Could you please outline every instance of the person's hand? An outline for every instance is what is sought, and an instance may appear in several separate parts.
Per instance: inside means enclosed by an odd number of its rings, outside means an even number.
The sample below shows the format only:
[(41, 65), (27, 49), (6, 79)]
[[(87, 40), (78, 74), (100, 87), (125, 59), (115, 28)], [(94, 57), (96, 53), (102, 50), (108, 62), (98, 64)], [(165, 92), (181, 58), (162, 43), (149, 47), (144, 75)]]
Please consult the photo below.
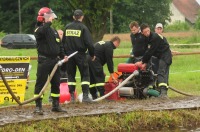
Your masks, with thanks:
[(146, 68), (147, 64), (145, 63), (141, 65), (141, 70), (146, 70)]
[(118, 82), (118, 81), (114, 76), (112, 72), (111, 75), (113, 83), (117, 84)]
[(118, 80), (117, 79), (113, 78), (113, 83), (117, 84), (118, 82)]
[(52, 22), (54, 18), (52, 15), (46, 14), (44, 15), (45, 21), (46, 22)]
[(140, 62), (136, 62), (135, 65), (140, 68), (142, 64), (142, 61), (138, 61)]
[(68, 56), (64, 56), (64, 63), (68, 61)]
[(147, 63), (146, 65), (146, 63), (142, 63), (142, 61), (138, 62), (135, 63), (135, 65), (139, 68), (141, 69), (139, 70), (146, 70)]
[(90, 59), (92, 59), (93, 62), (96, 58), (96, 56), (94, 56)]

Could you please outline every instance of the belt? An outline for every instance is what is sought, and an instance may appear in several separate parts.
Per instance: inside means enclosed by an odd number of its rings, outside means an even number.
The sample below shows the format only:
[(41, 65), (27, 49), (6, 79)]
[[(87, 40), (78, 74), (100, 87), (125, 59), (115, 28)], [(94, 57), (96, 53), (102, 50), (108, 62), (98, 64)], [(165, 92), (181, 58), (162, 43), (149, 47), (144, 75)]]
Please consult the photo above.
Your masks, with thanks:
[(53, 57), (55, 56), (50, 56), (38, 55), (38, 58), (42, 58), (49, 59), (47, 58), (54, 59), (58, 58), (58, 56)]

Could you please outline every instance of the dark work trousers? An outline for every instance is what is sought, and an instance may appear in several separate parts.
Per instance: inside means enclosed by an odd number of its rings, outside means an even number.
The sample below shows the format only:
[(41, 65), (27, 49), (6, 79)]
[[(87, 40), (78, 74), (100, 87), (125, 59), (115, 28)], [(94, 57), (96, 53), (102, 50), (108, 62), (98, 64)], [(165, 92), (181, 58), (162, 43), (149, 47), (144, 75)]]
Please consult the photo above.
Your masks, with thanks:
[(157, 73), (158, 75), (158, 86), (161, 87), (162, 86), (167, 88), (168, 86), (169, 71), (169, 67), (171, 66), (164, 61), (165, 60), (159, 59), (159, 65)]
[(154, 74), (158, 74), (157, 73), (159, 65), (159, 59), (156, 57), (152, 56), (151, 59), (151, 63), (152, 69), (154, 73)]
[[(58, 61), (60, 59), (56, 58), (39, 57), (38, 58), (38, 63), (37, 72), (36, 76), (37, 74), (37, 79), (36, 81), (34, 94), (37, 96), (38, 95), (45, 84), (55, 65)], [(60, 82), (60, 69), (59, 66), (55, 73), (51, 81), (50, 80), (51, 86), (51, 96), (54, 97), (59, 97), (60, 95), (60, 88), (59, 90)]]
[(138, 62), (142, 60), (142, 56), (137, 56), (139, 57), (134, 57), (133, 59), (133, 63), (134, 63)]
[(104, 91), (105, 77), (102, 64), (100, 62), (98, 58), (96, 58), (93, 62), (90, 58), (89, 62), (90, 78), (90, 94), (91, 92), (92, 96), (95, 96), (97, 92), (97, 89), (100, 93), (100, 96), (103, 96), (104, 95)]
[(76, 81), (75, 77), (77, 68), (77, 66), (80, 72), (81, 78), (81, 82), (82, 90), (87, 89), (89, 90), (90, 79), (89, 76), (89, 69), (88, 62), (86, 56), (86, 54), (84, 53), (80, 53), (80, 52), (76, 54), (76, 55), (69, 59), (67, 63), (66, 62), (66, 66), (68, 77), (68, 84), (70, 93), (73, 93), (75, 90), (76, 85)]

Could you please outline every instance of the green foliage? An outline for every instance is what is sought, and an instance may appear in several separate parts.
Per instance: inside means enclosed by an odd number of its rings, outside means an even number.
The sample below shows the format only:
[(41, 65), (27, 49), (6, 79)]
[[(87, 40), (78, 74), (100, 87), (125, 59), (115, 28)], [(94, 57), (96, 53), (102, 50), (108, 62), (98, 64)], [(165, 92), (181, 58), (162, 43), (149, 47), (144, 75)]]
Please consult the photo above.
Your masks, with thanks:
[[(111, 5), (115, 3), (117, 1), (115, 0), (98, 0), (96, 1), (92, 0), (88, 0), (83, 2), (82, 0), (67, 0), (69, 5), (72, 10), (77, 9), (82, 9), (84, 13), (84, 22), (85, 24), (88, 28), (91, 31), (94, 42), (96, 42), (102, 39), (104, 34), (106, 33), (107, 20), (109, 17), (109, 12), (111, 8)], [(82, 4), (83, 3), (85, 4)]]
[(177, 21), (172, 24), (166, 26), (165, 29), (166, 32), (180, 31), (188, 31), (190, 29), (190, 25), (186, 22), (183, 22)]
[(195, 23), (195, 29), (200, 30), (200, 11), (199, 11), (197, 19)]
[(6, 32), (5, 34), (2, 30), (0, 33), (0, 39), (6, 35)]
[[(37, 14), (40, 8), (44, 7), (48, 7), (52, 8), (55, 13), (58, 17), (59, 22), (57, 22), (53, 25), (57, 28), (62, 28), (67, 24), (73, 20), (72, 16), (75, 9), (82, 9), (86, 18), (83, 21), (90, 31), (91, 31), (94, 42), (101, 40), (103, 36), (109, 29), (110, 10), (112, 9), (113, 11), (114, 33), (124, 32), (129, 32), (128, 24), (133, 20), (137, 20), (140, 24), (142, 22), (146, 22), (153, 26), (158, 22), (162, 22), (164, 24), (166, 19), (168, 19), (169, 13), (169, 4), (171, 0), (165, 0), (158, 2), (155, 0), (145, 0), (141, 1), (135, 0), (125, 0), (127, 1), (119, 0), (89, 0), (85, 1), (81, 0), (41, 0), (43, 1), (32, 0), (24, 1), (26, 0), (21, 0), (21, 15), (22, 29), (22, 33), (33, 33), (35, 26), (36, 22)], [(8, 0), (1, 0), (0, 3), (0, 29), (6, 33), (19, 33), (18, 1)], [(56, 23), (60, 26), (55, 26)]]
[(114, 28), (114, 32), (116, 33), (129, 32), (129, 28), (128, 26), (131, 21), (137, 21), (140, 23), (138, 24), (144, 23), (148, 23), (152, 28), (154, 27), (156, 23), (160, 22), (164, 24), (165, 24), (165, 20), (169, 20), (170, 13), (169, 6), (170, 2), (171, 4), (171, 0), (167, 0), (159, 1), (159, 2), (156, 0), (129, 0), (123, 1), (125, 0), (120, 0), (115, 4), (113, 6), (113, 14)]
[(59, 29), (63, 30), (64, 28), (64, 24), (62, 24), (61, 20), (57, 19), (58, 20), (54, 20), (52, 26), (54, 29), (59, 30)]

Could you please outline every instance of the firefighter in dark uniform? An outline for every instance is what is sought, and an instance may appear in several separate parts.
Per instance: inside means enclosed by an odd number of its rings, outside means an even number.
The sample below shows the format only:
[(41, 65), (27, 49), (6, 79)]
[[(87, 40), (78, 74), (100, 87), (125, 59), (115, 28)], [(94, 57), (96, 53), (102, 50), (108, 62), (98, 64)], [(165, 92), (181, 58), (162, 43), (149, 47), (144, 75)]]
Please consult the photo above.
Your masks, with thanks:
[(97, 91), (98, 91), (100, 96), (103, 96), (105, 91), (104, 89), (105, 77), (103, 69), (103, 67), (107, 62), (107, 66), (110, 74), (115, 84), (116, 82), (117, 84), (117, 80), (115, 79), (113, 74), (114, 74), (113, 56), (113, 50), (117, 48), (120, 44), (120, 39), (117, 35), (116, 37), (114, 37), (109, 41), (101, 41), (96, 43), (95, 46), (95, 54), (96, 58), (95, 61), (91, 61), (91, 59), (89, 59), (90, 78), (90, 92), (91, 94), (93, 99), (96, 99), (98, 96)]
[(89, 70), (88, 62), (86, 56), (86, 51), (88, 50), (90, 55), (92, 58), (93, 61), (95, 58), (94, 53), (94, 49), (91, 35), (88, 29), (82, 22), (83, 18), (84, 18), (82, 10), (78, 10), (80, 9), (74, 11), (74, 16), (73, 14), (74, 21), (71, 23), (66, 25), (64, 32), (63, 39), (64, 48), (67, 55), (68, 55), (76, 51), (78, 51), (78, 53), (71, 59), (70, 59), (66, 65), (66, 67), (68, 75), (68, 82), (69, 90), (71, 97), (71, 102), (75, 102), (74, 94), (76, 86), (76, 82), (75, 78), (76, 72), (76, 66), (77, 66), (80, 72), (81, 78), (81, 83), (83, 95), (83, 99), (82, 102), (89, 102), (93, 101), (89, 98), (89, 87), (90, 83)]
[(129, 25), (129, 29), (130, 27), (131, 32), (130, 36), (132, 45), (132, 53), (134, 57), (133, 61), (131, 62), (133, 63), (137, 63), (135, 62), (141, 61), (142, 58), (146, 51), (147, 51), (148, 47), (148, 41), (146, 37), (141, 33), (139, 25), (136, 21), (131, 22)]
[(141, 27), (141, 31), (148, 39), (150, 46), (149, 50), (145, 53), (142, 59), (142, 61), (136, 63), (136, 65), (141, 66), (142, 69), (145, 69), (148, 62), (151, 58), (153, 56), (157, 57), (159, 60), (159, 64), (157, 74), (158, 72), (158, 85), (160, 89), (160, 93), (161, 92), (159, 97), (162, 97), (167, 98), (168, 79), (169, 73), (169, 69), (172, 62), (172, 56), (170, 48), (168, 42), (167, 44), (165, 40), (164, 42), (163, 36), (160, 35), (156, 33), (150, 31), (150, 27), (146, 24), (143, 24), (139, 27)]
[[(60, 59), (57, 57), (64, 58), (66, 62), (67, 61), (67, 57), (64, 53), (64, 49), (59, 40), (59, 36), (56, 30), (54, 30), (51, 26), (53, 19), (57, 18), (57, 17), (50, 8), (46, 7), (44, 7), (39, 10), (37, 20), (36, 28), (34, 33), (37, 43), (38, 61), (37, 74), (37, 78), (35, 86), (34, 96), (38, 95), (45, 84), (53, 68), (58, 61)], [(55, 73), (51, 81), (51, 95), (53, 100), (52, 103), (52, 111), (57, 112), (65, 112), (61, 108), (59, 104), (60, 88), (59, 90), (60, 82), (60, 75), (59, 68), (58, 68)], [(42, 105), (42, 99), (43, 97), (36, 99), (36, 108), (34, 112), (39, 114), (43, 114)]]

